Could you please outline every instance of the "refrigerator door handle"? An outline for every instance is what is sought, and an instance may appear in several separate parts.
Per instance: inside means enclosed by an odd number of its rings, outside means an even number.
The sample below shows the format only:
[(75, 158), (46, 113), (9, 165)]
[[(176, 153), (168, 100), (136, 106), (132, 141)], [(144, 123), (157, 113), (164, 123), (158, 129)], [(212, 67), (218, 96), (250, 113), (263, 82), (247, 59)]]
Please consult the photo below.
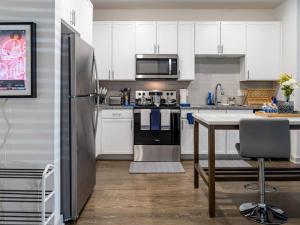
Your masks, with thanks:
[(98, 125), (99, 107), (98, 108), (99, 104), (99, 100), (98, 102), (99, 96), (99, 88), (98, 73), (96, 59), (95, 54), (95, 50), (93, 53), (93, 66), (95, 71), (96, 81), (96, 98), (95, 96), (96, 102), (96, 115), (92, 115), (94, 116), (91, 118), (97, 117), (94, 119), (96, 120), (92, 122), (94, 123), (95, 121), (94, 128), (94, 135), (96, 138), (96, 134)]

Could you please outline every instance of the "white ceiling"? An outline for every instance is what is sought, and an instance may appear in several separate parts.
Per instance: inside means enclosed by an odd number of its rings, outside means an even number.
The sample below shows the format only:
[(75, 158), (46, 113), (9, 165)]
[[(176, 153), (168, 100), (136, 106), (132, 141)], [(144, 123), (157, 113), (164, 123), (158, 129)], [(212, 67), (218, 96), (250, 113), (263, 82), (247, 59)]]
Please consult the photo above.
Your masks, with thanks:
[(285, 0), (92, 0), (95, 9), (212, 9), (216, 8), (227, 9), (235, 9), (239, 8), (248, 9), (267, 9), (276, 7)]

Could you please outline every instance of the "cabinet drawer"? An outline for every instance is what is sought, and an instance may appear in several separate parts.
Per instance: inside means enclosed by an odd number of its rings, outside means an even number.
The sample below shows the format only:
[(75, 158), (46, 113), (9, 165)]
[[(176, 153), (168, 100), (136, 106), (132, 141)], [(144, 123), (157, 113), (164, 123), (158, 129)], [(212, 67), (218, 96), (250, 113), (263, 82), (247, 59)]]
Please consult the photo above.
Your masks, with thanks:
[(132, 119), (133, 117), (133, 112), (132, 110), (122, 109), (117, 109), (115, 110), (102, 110), (102, 118), (127, 118)]

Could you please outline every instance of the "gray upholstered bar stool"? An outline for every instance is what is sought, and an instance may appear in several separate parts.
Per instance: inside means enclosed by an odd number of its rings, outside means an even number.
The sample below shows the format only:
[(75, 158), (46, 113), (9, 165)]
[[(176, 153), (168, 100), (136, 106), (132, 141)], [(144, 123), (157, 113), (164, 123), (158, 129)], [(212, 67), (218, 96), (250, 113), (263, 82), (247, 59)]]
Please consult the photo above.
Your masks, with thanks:
[(285, 223), (288, 219), (287, 214), (282, 210), (278, 208), (265, 204), (265, 184), (264, 163), (264, 159), (275, 158), (286, 159), (290, 159), (290, 137), (289, 122), (288, 120), (270, 119), (244, 119), (240, 121), (240, 143), (236, 143), (236, 147), (241, 157), (254, 158), (258, 159), (259, 175), (259, 187), (260, 203), (245, 203), (240, 206), (240, 211), (242, 215), (252, 220), (262, 224), (280, 224)]

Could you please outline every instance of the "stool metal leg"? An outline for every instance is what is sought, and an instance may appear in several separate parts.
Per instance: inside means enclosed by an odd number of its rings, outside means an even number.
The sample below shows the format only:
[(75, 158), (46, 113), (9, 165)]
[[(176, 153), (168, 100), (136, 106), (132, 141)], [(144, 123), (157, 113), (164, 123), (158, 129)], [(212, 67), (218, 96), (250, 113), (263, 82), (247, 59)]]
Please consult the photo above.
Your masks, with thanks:
[(288, 218), (287, 214), (283, 211), (280, 209), (265, 204), (265, 182), (264, 163), (264, 159), (258, 159), (259, 163), (259, 187), (260, 203), (245, 203), (240, 206), (240, 213), (244, 216), (258, 223), (265, 224), (282, 224), (286, 222), (287, 222)]

